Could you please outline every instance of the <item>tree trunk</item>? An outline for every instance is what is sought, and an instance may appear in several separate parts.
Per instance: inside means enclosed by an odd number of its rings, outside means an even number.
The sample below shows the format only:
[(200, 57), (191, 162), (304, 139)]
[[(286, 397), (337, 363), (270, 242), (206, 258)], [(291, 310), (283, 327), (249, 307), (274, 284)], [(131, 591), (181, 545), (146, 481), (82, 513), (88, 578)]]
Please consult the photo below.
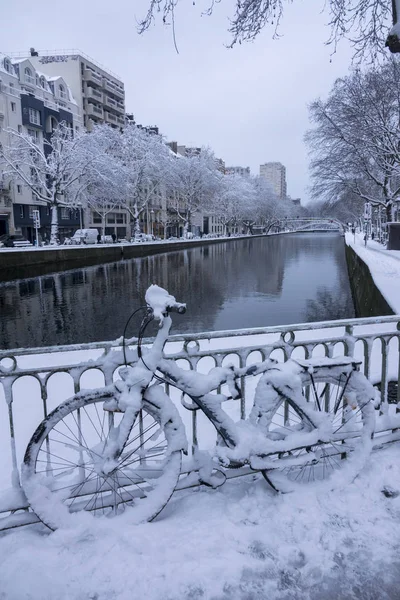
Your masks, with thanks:
[(50, 245), (59, 245), (58, 228), (58, 207), (56, 203), (55, 203), (51, 205), (51, 228), (50, 241)]
[(393, 205), (391, 202), (387, 204), (385, 208), (386, 210), (386, 218), (387, 222), (392, 222), (393, 220)]

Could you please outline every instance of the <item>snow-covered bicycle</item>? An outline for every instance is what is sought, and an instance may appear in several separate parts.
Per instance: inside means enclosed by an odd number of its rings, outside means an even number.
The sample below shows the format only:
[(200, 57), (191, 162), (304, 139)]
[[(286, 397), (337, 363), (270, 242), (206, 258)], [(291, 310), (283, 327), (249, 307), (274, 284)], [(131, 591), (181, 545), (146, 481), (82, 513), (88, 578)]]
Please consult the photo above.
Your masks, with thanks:
[[(146, 292), (146, 312), (142, 322), (135, 360), (120, 369), (120, 379), (108, 387), (81, 391), (59, 406), (39, 425), (27, 447), (22, 468), (22, 485), (31, 506), (41, 520), (52, 529), (68, 526), (71, 520), (89, 519), (91, 515), (120, 515), (134, 523), (152, 520), (168, 502), (182, 476), (182, 454), (188, 449), (185, 430), (178, 411), (165, 390), (165, 384), (173, 385), (207, 416), (217, 430), (217, 444), (213, 454), (198, 453), (183, 470), (195, 481), (216, 487), (225, 481), (225, 469), (246, 466), (261, 473), (276, 491), (290, 491), (301, 485), (318, 485), (328, 480), (335, 486), (353, 479), (363, 466), (372, 447), (375, 389), (359, 371), (359, 363), (350, 357), (326, 358), (280, 363), (272, 359), (243, 368), (230, 366), (213, 368), (208, 374), (183, 369), (163, 353), (172, 322), (170, 312), (185, 313), (186, 307), (160, 287), (153, 285)], [(223, 408), (223, 402), (229, 397), (235, 399), (240, 397), (240, 378), (258, 376), (252, 408), (247, 419), (235, 423)], [(159, 321), (159, 329), (151, 347), (142, 348), (140, 341), (148, 323), (155, 319)]]

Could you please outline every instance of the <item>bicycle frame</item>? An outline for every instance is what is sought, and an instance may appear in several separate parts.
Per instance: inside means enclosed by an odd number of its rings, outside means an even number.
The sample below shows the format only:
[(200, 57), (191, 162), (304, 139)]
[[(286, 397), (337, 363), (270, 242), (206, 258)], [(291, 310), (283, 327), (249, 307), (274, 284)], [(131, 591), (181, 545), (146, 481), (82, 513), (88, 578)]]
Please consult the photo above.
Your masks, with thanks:
[[(226, 395), (214, 392), (223, 384), (228, 384), (232, 399), (240, 399), (240, 390), (235, 381), (242, 377), (268, 373), (268, 382), (271, 407), (276, 406), (284, 400), (299, 416), (308, 429), (303, 432), (302, 446), (319, 444), (318, 426), (313, 417), (313, 412), (298, 389), (294, 389), (291, 384), (293, 375), (307, 374), (309, 362), (292, 360), (285, 363), (279, 363), (272, 358), (246, 368), (224, 367), (213, 368), (208, 375), (182, 369), (174, 361), (163, 357), (163, 350), (168, 338), (172, 322), (167, 310), (161, 318), (160, 326), (152, 346), (144, 351), (138, 351), (139, 359), (134, 365), (127, 367), (121, 371), (122, 380), (115, 384), (118, 391), (118, 409), (124, 412), (124, 416), (113, 437), (112, 443), (105, 448), (103, 469), (106, 474), (113, 469), (125, 446), (134, 423), (143, 404), (143, 398), (151, 402), (151, 394), (145, 392), (158, 383), (150, 385), (157, 371), (162, 372), (164, 383), (172, 385), (188, 396), (206, 416), (214, 426), (227, 448), (233, 450), (241, 446), (242, 431), (238, 424), (222, 409), (222, 402), (229, 399)], [(257, 425), (253, 407), (248, 423), (256, 440), (253, 455), (265, 458), (283, 451), (288, 452), (299, 448), (299, 442), (294, 440), (292, 446), (287, 442), (269, 440)], [(341, 367), (343, 373), (347, 378), (346, 387), (352, 372), (358, 368), (354, 360), (349, 358), (334, 364)], [(330, 366), (322, 364), (318, 367), (325, 370), (328, 381)], [(250, 460), (251, 452), (241, 458), (242, 465)], [(278, 384), (274, 379), (274, 374), (278, 375)], [(308, 385), (312, 384), (312, 377)]]

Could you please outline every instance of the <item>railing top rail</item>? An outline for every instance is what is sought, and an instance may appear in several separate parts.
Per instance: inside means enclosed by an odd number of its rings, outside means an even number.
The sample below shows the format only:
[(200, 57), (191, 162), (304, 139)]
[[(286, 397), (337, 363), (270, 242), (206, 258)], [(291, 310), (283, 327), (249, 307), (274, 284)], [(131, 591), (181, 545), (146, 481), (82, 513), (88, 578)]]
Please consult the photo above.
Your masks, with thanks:
[[(246, 336), (254, 336), (278, 333), (327, 329), (356, 327), (363, 326), (370, 326), (388, 323), (396, 323), (398, 331), (400, 328), (400, 315), (391, 315), (389, 316), (372, 317), (353, 319), (347, 319), (296, 324), (242, 329), (180, 334), (171, 335), (168, 339), (169, 343), (178, 342), (182, 342), (194, 340), (206, 340), (228, 338)], [(23, 348), (4, 350), (0, 350), (0, 360), (9, 357), (10, 355), (15, 356), (39, 355), (43, 354), (92, 350), (106, 350), (121, 347), (122, 342), (120, 337), (116, 340), (67, 345), (50, 346), (31, 348)], [(136, 343), (137, 338), (133, 337), (125, 342), (131, 345)], [(150, 343), (153, 338), (143, 338), (142, 344)]]

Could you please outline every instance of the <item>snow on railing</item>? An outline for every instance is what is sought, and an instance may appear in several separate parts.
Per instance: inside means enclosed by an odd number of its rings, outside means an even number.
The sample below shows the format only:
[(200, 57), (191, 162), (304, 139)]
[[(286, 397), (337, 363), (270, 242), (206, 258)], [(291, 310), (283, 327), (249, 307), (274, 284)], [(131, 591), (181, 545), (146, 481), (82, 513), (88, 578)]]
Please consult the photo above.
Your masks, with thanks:
[[(241, 367), (272, 357), (281, 360), (344, 355), (353, 356), (361, 362), (361, 369), (374, 384), (380, 384), (381, 396), (380, 414), (391, 415), (400, 407), (400, 315), (389, 316), (216, 332), (171, 336), (165, 349), (165, 357), (177, 360), (183, 368), (207, 372), (214, 367), (231, 363)], [(12, 485), (12, 489), (0, 495), (0, 529), (34, 521), (36, 517), (27, 511), (26, 501), (20, 487), (20, 466), (29, 439), (41, 420), (62, 401), (82, 389), (101, 387), (109, 384), (118, 377), (118, 369), (123, 363), (121, 341), (40, 348), (0, 351), (0, 447), (3, 469), (0, 473), (0, 491)], [(185, 425), (191, 450), (208, 446), (215, 438), (214, 429), (197, 407), (172, 387), (167, 390), (178, 408)], [(257, 377), (249, 377), (241, 382), (242, 399), (238, 401), (229, 400), (224, 408), (236, 419), (244, 419), (251, 409)], [(134, 348), (136, 340), (131, 339), (128, 344)], [(18, 514), (8, 514), (16, 510), (26, 511)], [(143, 344), (149, 344), (152, 340), (144, 339)]]

